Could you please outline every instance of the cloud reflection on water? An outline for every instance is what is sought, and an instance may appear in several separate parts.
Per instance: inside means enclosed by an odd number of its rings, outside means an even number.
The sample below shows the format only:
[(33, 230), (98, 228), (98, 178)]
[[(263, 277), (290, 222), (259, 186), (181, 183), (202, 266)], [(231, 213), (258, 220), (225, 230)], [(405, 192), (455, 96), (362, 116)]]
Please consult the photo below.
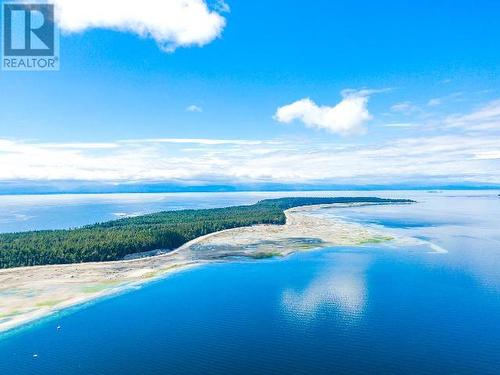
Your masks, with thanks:
[(334, 256), (339, 256), (338, 262), (330, 263), (328, 267), (319, 273), (317, 277), (302, 290), (290, 288), (283, 291), (281, 301), (285, 313), (303, 318), (314, 319), (323, 314), (328, 314), (334, 311), (347, 320), (355, 320), (362, 316), (366, 305), (367, 293), (365, 274), (371, 262), (367, 254), (330, 254)]

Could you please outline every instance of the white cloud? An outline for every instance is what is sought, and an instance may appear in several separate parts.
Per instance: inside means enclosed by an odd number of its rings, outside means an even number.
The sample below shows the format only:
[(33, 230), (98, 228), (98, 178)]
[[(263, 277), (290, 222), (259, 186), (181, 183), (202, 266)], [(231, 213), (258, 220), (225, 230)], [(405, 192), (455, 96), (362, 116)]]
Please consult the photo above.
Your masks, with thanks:
[(191, 112), (197, 112), (199, 113), (203, 111), (203, 109), (199, 106), (192, 104), (193, 105), (189, 105), (186, 109), (186, 111)]
[(371, 90), (363, 90), (359, 91), (349, 90), (342, 91), (343, 100), (334, 106), (319, 106), (309, 98), (305, 98), (284, 106), (278, 108), (274, 116), (277, 121), (284, 123), (290, 123), (295, 120), (303, 122), (307, 127), (326, 130), (333, 133), (345, 135), (362, 132), (364, 129), (363, 125), (372, 118), (367, 108), (368, 99), (370, 94), (377, 91)]
[[(222, 182), (226, 183), (255, 182), (353, 184), (390, 184), (413, 183), (432, 184), (489, 182), (500, 184), (500, 99), (486, 104), (471, 112), (438, 119), (433, 126), (417, 137), (401, 137), (366, 143), (352, 142), (348, 143), (319, 140), (273, 139), (269, 140), (190, 138), (162, 138), (119, 140), (111, 142), (75, 142), (53, 143), (7, 139), (0, 139), (0, 182), (27, 180), (79, 180), (117, 182), (152, 181), (196, 181), (205, 183)], [(390, 125), (401, 127), (414, 124), (395, 123)]]
[(427, 106), (434, 107), (439, 106), (447, 102), (451, 101), (455, 101), (459, 99), (462, 95), (462, 92), (456, 92), (445, 96), (431, 99), (427, 102)]
[(420, 111), (420, 108), (412, 103), (408, 101), (403, 102), (392, 105), (391, 107), (391, 111), (408, 115), (415, 113)]
[(431, 183), (464, 182), (485, 182), (500, 183), (499, 137), (485, 136), (449, 135), (442, 136), (393, 139), (377, 144), (357, 144), (341, 145), (318, 141), (273, 140), (269, 141), (206, 139), (159, 139), (118, 141), (108, 144), (92, 143), (88, 144), (62, 143), (57, 148), (52, 144), (25, 141), (0, 139), (0, 181), (31, 180), (78, 180), (122, 182), (139, 181), (224, 181), (228, 183), (245, 182), (321, 183), (345, 184), (377, 184), (415, 182)]
[(432, 107), (441, 105), (443, 102), (442, 98), (432, 98), (434, 99), (430, 99), (427, 103), (427, 106), (431, 106)]
[(449, 116), (445, 121), (445, 124), (450, 127), (458, 127), (470, 130), (489, 130), (500, 131), (500, 99), (497, 99), (486, 104), (469, 114), (457, 114)]
[(222, 13), (229, 13), (230, 11), (230, 6), (223, 0), (218, 0), (215, 4), (213, 8)]
[(417, 126), (417, 124), (413, 123), (389, 123), (385, 125), (386, 127), (403, 128), (408, 128)]
[(118, 141), (123, 144), (130, 143), (140, 144), (155, 143), (170, 143), (204, 145), (256, 145), (266, 143), (271, 144), (278, 144), (274, 141), (245, 140), (239, 139), (217, 139), (195, 138), (154, 138), (150, 139), (128, 140)]
[(230, 11), (223, 1), (219, 1), (214, 9), (210, 9), (205, 0), (143, 0), (139, 1), (125, 0), (52, 0), (56, 7), (56, 19), (62, 31), (72, 33), (96, 28), (109, 29), (125, 32), (131, 32), (144, 37), (153, 38), (164, 51), (173, 52), (178, 47), (182, 47), (195, 45), (202, 46), (212, 41), (221, 35), (226, 23), (225, 18), (219, 13)]
[(83, 143), (41, 143), (38, 145), (42, 148), (51, 149), (105, 149), (116, 148), (120, 146), (116, 143), (107, 143), (103, 142), (89, 143)]
[(476, 159), (487, 159), (485, 160), (492, 159), (500, 159), (500, 150), (493, 150), (489, 151), (484, 151), (476, 153), (475, 156)]

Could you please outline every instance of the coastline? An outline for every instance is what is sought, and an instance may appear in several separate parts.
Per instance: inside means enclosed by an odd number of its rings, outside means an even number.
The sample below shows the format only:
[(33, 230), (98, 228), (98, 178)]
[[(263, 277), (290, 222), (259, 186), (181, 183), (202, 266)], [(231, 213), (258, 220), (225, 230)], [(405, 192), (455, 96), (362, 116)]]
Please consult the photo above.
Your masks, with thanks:
[(374, 229), (337, 219), (321, 218), (308, 214), (312, 211), (324, 208), (342, 207), (346, 204), (337, 204), (302, 206), (285, 210), (286, 220), (285, 225), (270, 225), (266, 224), (228, 229), (198, 237), (174, 250), (164, 254), (148, 257), (126, 260), (102, 262), (24, 267), (0, 270), (0, 334), (7, 332), (70, 308), (123, 292), (128, 289), (162, 278), (177, 272), (212, 262), (222, 262), (237, 258), (258, 259), (289, 255), (295, 252), (334, 246), (352, 246), (375, 242), (391, 240), (387, 235)]

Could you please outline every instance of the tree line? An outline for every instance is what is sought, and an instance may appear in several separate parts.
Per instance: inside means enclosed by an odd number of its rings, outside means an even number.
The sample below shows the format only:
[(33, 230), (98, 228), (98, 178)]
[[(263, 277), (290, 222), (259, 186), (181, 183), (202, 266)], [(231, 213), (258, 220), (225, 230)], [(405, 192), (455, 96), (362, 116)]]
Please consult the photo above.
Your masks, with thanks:
[(366, 202), (370, 203), (411, 202), (406, 200), (391, 200), (375, 198), (281, 198), (261, 201), (253, 205), (211, 209), (168, 211), (94, 224), (74, 229), (34, 231), (0, 234), (0, 268), (7, 268), (25, 266), (118, 260), (129, 254), (161, 249), (174, 249), (195, 238), (221, 230), (258, 224), (285, 224), (284, 210), (297, 206), (319, 204)]

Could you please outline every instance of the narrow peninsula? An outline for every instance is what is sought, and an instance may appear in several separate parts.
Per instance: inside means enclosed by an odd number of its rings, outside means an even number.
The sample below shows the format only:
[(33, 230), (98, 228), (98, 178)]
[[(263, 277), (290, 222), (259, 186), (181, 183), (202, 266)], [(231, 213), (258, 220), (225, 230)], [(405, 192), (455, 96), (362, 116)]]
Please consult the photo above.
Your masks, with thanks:
[(121, 260), (130, 254), (143, 253), (161, 249), (167, 251), (175, 249), (198, 237), (223, 230), (260, 224), (285, 224), (286, 220), (284, 211), (293, 207), (326, 204), (379, 203), (408, 203), (413, 201), (401, 199), (386, 199), (370, 197), (348, 197), (326, 198), (318, 197), (314, 198), (284, 198), (263, 200), (252, 205), (221, 208), (168, 211), (117, 220), (85, 226), (80, 228), (64, 230), (50, 230), (0, 234), (0, 268), (6, 268), (41, 265), (108, 261)]
[(294, 252), (333, 246), (352, 246), (391, 240), (390, 236), (375, 229), (321, 214), (323, 209), (351, 205), (411, 203), (411, 200), (370, 198), (281, 198), (261, 201), (253, 205), (211, 209), (170, 211), (129, 218), (67, 230), (40, 231), (5, 234), (0, 235), (0, 273), (0, 332), (21, 326), (73, 306), (117, 293), (180, 270), (213, 262), (222, 262), (237, 259), (259, 259), (287, 255)]

